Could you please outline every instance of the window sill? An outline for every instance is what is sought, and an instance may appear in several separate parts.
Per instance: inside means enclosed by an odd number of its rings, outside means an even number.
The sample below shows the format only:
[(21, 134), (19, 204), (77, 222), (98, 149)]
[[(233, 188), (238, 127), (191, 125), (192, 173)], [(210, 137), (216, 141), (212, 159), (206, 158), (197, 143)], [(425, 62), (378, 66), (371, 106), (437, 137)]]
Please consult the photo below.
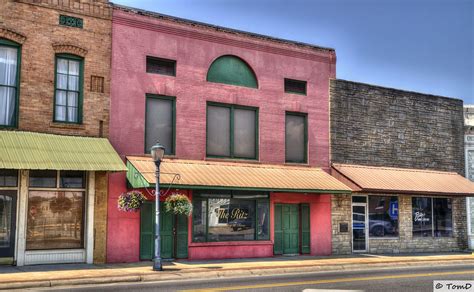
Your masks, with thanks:
[(56, 122), (50, 122), (49, 126), (53, 128), (68, 129), (77, 129), (84, 130), (86, 125), (82, 124), (66, 123)]
[(268, 240), (250, 240), (248, 241), (236, 241), (216, 242), (199, 242), (191, 243), (190, 242), (189, 247), (203, 247), (222, 246), (236, 246), (257, 245), (273, 245), (273, 242)]
[(235, 158), (223, 158), (211, 157), (207, 157), (206, 156), (205, 161), (226, 162), (231, 162), (242, 163), (261, 164), (261, 163), (259, 160), (255, 159)]

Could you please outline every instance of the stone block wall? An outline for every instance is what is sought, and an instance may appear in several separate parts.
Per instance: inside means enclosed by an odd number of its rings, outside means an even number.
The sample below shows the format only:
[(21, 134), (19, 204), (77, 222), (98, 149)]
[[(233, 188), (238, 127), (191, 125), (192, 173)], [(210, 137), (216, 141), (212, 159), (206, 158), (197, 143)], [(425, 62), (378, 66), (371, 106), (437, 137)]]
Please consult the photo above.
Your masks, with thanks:
[[(399, 203), (399, 236), (395, 238), (369, 238), (368, 248), (368, 252), (378, 254), (391, 253), (430, 252), (438, 252), (459, 251), (467, 249), (467, 229), (465, 197), (452, 197), (453, 233), (453, 237), (413, 237), (412, 232), (412, 196), (408, 195), (398, 195)], [(334, 254), (350, 254), (352, 251), (351, 200), (351, 196), (333, 195), (332, 200), (333, 244), (332, 249)], [(349, 233), (343, 233), (339, 231), (339, 222), (349, 222)]]
[(331, 113), (331, 148), (332, 162), (339, 163), (406, 168), (431, 169), (445, 171), (454, 171), (464, 176), (463, 125), (463, 101), (455, 99), (394, 89), (337, 79), (330, 82)]
[(106, 172), (95, 172), (95, 195), (94, 218), (94, 251), (93, 255), (94, 259), (94, 263), (106, 263), (106, 245), (107, 223), (107, 210), (108, 188), (108, 176)]

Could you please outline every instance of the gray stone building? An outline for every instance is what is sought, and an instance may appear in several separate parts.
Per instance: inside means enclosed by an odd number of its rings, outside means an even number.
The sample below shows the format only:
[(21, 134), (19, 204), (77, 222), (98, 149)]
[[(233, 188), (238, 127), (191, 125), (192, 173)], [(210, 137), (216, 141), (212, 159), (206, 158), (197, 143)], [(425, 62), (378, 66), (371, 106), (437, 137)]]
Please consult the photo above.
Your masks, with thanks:
[(352, 196), (333, 196), (332, 207), (333, 241), (333, 254), (344, 254), (355, 252), (386, 253), (452, 251), (467, 249), (466, 196), (474, 195), (474, 184), (464, 178), (463, 104), (461, 100), (341, 80), (331, 80), (330, 88), (331, 108), (331, 148), (332, 174), (354, 190)]
[[(465, 105), (464, 108), (464, 125), (465, 133), (464, 137), (465, 147), (465, 154), (466, 176), (469, 180), (474, 181), (474, 105)], [(466, 199), (467, 216), (468, 234), (468, 238), (469, 248), (474, 251), (474, 197), (470, 197)]]

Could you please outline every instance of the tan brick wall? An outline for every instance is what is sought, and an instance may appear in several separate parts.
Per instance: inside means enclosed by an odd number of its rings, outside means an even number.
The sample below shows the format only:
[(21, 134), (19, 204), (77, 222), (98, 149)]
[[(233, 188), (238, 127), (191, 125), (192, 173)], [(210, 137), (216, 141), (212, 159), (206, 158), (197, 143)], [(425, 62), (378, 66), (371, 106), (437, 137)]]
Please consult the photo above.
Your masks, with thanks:
[[(0, 0), (0, 37), (9, 38), (14, 41), (22, 41), (19, 112), (19, 118), (18, 129), (30, 131), (72, 135), (91, 136), (99, 136), (101, 131), (104, 136), (108, 136), (110, 68), (111, 36), (111, 6), (103, 1), (84, 0), (78, 1), (68, 0), (64, 1), (52, 0), (35, 1), (31, 0)], [(75, 52), (79, 54), (84, 54), (84, 68), (83, 125), (72, 125), (57, 123), (53, 123), (55, 58), (55, 54), (60, 52)], [(59, 14), (83, 18), (83, 29), (59, 25)], [(104, 77), (104, 93), (90, 92), (90, 86), (91, 75)]]
[(95, 193), (94, 216), (94, 254), (93, 252), (94, 263), (106, 263), (106, 244), (107, 222), (107, 210), (108, 178), (107, 173), (103, 172), (96, 172), (95, 177)]
[[(399, 237), (390, 239), (382, 238), (369, 238), (369, 253), (396, 253), (419, 252), (436, 252), (459, 251), (467, 248), (467, 230), (465, 198), (460, 197), (452, 197), (453, 231), (453, 237), (432, 238), (434, 237), (418, 238), (412, 236), (412, 196), (406, 195), (399, 195)], [(332, 202), (333, 254), (351, 254), (352, 239), (351, 216), (352, 216), (351, 203), (351, 196), (333, 195)], [(349, 222), (349, 233), (344, 233), (339, 232), (339, 222)]]

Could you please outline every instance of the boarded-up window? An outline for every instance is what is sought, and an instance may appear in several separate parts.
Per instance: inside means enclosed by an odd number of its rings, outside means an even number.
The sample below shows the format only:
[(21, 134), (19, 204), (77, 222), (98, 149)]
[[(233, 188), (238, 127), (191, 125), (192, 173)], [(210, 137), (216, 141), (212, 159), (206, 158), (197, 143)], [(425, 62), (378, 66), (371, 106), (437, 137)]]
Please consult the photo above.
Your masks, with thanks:
[(91, 80), (90, 91), (93, 92), (104, 93), (104, 77), (91, 75)]
[(175, 126), (174, 128), (175, 120), (175, 99), (172, 97), (149, 95), (148, 94), (146, 102), (146, 114), (145, 137), (145, 153), (150, 153), (150, 149), (158, 140), (165, 148), (165, 154), (170, 155), (175, 154)]
[(296, 80), (290, 79), (285, 78), (284, 81), (285, 92), (289, 93), (293, 93), (305, 95), (307, 94), (307, 89), (306, 91), (307, 86), (307, 82), (305, 81)]
[(303, 163), (307, 163), (307, 136), (306, 115), (298, 113), (286, 113), (285, 140), (285, 150), (286, 162)]
[(174, 60), (159, 58), (147, 56), (146, 61), (146, 69), (147, 73), (152, 73), (171, 76), (176, 76), (176, 61)]

